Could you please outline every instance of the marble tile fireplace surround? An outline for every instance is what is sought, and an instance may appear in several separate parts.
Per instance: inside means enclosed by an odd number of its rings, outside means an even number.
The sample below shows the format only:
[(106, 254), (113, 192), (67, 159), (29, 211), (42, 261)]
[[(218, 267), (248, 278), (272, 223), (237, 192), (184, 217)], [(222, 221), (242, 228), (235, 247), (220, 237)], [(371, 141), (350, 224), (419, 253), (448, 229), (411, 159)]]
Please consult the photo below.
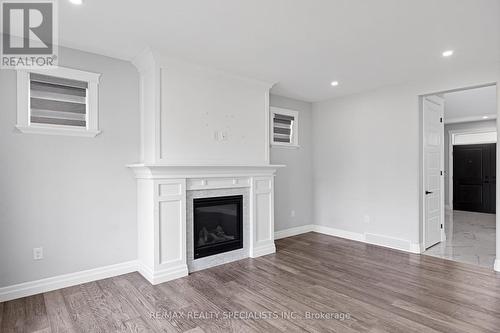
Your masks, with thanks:
[[(199, 270), (228, 262), (245, 258), (249, 256), (250, 227), (249, 214), (249, 202), (250, 194), (248, 188), (220, 188), (222, 189), (200, 190), (187, 191), (187, 261), (189, 273)], [(195, 244), (203, 234), (203, 231), (197, 233), (195, 230), (195, 223), (201, 221), (196, 221), (195, 211), (194, 213), (195, 200), (218, 200), (222, 199), (223, 203), (226, 197), (232, 204), (225, 207), (234, 208), (240, 208), (241, 212), (241, 216), (235, 215), (227, 221), (222, 221), (222, 223), (227, 223), (230, 227), (234, 227), (236, 232), (230, 234), (228, 241), (229, 249), (219, 253), (210, 253), (202, 257), (195, 258), (196, 249)], [(215, 225), (220, 225), (217, 217), (210, 217), (206, 219), (212, 226), (212, 230)], [(239, 228), (239, 218), (241, 218), (241, 229), (239, 233), (237, 232)], [(224, 241), (216, 243), (225, 247)], [(225, 237), (226, 232), (222, 231)], [(232, 239), (231, 236), (237, 236)], [(241, 200), (241, 205), (238, 207)]]
[[(278, 166), (269, 165), (239, 166), (215, 166), (203, 165), (179, 166), (135, 164), (129, 166), (134, 172), (137, 179), (138, 197), (138, 250), (139, 272), (154, 285), (187, 275), (191, 272), (249, 257), (257, 257), (275, 252), (274, 237), (274, 175)], [(197, 259), (193, 256), (193, 200), (197, 198), (232, 196), (243, 195), (243, 248)]]

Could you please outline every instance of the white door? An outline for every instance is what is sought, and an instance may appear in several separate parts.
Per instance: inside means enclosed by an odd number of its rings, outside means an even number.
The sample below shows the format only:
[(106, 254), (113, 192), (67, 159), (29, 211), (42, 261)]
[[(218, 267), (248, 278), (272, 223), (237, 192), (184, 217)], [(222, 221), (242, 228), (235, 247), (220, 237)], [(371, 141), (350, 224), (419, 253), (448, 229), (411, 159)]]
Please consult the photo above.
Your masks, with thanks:
[(444, 187), (443, 168), (444, 142), (443, 144), (444, 130), (443, 118), (444, 112), (444, 100), (437, 96), (426, 96), (423, 101), (423, 108), (424, 144), (423, 148), (424, 160), (424, 189), (425, 194), (424, 207), (424, 237), (426, 249), (441, 241), (441, 235), (442, 223), (444, 223), (444, 200), (443, 191)]

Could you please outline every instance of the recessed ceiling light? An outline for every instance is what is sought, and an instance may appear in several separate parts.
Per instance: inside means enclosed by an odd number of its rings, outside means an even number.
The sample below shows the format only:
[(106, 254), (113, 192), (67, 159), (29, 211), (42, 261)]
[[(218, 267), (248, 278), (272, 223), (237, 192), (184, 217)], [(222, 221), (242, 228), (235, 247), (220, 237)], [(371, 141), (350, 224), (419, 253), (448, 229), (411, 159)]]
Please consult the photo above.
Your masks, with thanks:
[(331, 86), (338, 86), (339, 84), (339, 82), (337, 81), (332, 81), (331, 84)]
[(69, 0), (72, 4), (79, 5), (81, 5), (83, 2), (83, 0)]
[(452, 50), (447, 50), (443, 52), (442, 55), (444, 57), (449, 57), (453, 55), (454, 53), (454, 51)]
[(488, 117), (490, 116), (484, 116), (481, 118), (486, 119), (490, 118)]

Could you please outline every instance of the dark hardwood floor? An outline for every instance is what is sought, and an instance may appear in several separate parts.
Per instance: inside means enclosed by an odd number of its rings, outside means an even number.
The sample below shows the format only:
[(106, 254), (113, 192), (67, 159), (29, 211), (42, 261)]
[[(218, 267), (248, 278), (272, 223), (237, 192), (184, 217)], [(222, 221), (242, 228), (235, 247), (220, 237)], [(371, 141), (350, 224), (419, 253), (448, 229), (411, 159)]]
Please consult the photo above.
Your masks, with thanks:
[[(7, 302), (0, 304), (0, 332), (291, 332), (500, 332), (500, 275), (486, 269), (427, 256), (416, 255), (314, 233), (309, 233), (277, 241), (278, 253), (259, 258), (243, 260), (195, 273), (190, 276), (152, 287), (138, 272)], [(314, 320), (311, 316), (322, 317)]]

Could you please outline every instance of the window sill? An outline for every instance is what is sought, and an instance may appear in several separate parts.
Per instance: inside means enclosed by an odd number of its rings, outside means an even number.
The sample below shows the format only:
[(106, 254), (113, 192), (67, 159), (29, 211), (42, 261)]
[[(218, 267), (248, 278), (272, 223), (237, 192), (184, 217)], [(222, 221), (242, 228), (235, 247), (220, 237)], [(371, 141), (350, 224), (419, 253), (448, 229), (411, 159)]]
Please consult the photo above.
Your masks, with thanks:
[(299, 145), (289, 144), (278, 144), (275, 143), (271, 144), (272, 149), (273, 148), (286, 149), (298, 149), (302, 146)]
[(15, 126), (20, 132), (28, 134), (56, 135), (70, 136), (89, 137), (95, 137), (102, 131), (67, 127), (56, 127), (34, 126)]

